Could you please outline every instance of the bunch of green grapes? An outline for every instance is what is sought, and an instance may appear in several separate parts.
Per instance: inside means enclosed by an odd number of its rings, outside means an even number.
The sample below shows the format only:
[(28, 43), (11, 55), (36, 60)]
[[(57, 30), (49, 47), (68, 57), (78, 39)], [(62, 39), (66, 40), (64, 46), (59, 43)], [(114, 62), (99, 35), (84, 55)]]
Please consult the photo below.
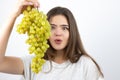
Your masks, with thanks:
[(21, 34), (27, 34), (28, 36), (27, 40), (26, 41), (27, 44), (29, 44), (29, 49), (28, 49), (30, 54), (34, 54), (36, 56), (34, 57), (33, 57), (31, 65), (31, 68), (33, 72), (37, 73), (41, 70), (42, 66), (45, 62), (45, 60), (43, 58), (44, 54), (49, 46), (47, 43), (47, 39), (49, 38), (50, 34), (50, 25), (47, 19), (47, 17), (43, 12), (38, 10), (39, 9), (33, 8), (32, 9), (29, 5), (26, 10), (23, 11), (23, 17), (21, 21), (17, 26), (17, 32)]

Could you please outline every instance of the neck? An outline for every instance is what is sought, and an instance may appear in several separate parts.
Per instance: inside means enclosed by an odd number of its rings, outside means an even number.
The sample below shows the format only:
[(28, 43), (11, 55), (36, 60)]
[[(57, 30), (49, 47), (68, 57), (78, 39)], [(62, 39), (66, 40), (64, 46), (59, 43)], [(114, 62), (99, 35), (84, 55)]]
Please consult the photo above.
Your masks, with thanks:
[(60, 64), (66, 61), (66, 59), (62, 56), (64, 55), (64, 51), (58, 51), (54, 54), (56, 54), (55, 59), (53, 61)]

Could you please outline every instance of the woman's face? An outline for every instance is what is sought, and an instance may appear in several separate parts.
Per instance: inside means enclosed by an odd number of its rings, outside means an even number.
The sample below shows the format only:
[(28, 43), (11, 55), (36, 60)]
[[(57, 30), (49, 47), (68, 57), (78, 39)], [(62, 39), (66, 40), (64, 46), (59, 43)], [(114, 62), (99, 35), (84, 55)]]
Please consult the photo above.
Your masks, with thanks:
[(68, 22), (65, 16), (61, 15), (57, 15), (55, 16), (54, 16), (50, 19), (49, 23), (50, 21), (51, 27), (51, 35), (49, 39), (51, 46), (56, 50), (63, 50), (67, 45), (69, 37), (69, 27)]

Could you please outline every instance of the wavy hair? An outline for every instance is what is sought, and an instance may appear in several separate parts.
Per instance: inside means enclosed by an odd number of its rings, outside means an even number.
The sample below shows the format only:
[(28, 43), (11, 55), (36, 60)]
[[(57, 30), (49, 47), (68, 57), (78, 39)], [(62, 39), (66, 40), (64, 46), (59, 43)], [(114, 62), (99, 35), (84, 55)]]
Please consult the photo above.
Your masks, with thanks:
[[(68, 22), (69, 26), (69, 34), (70, 34), (67, 46), (66, 47), (64, 50), (65, 50), (64, 58), (67, 59), (68, 59), (72, 62), (70, 63), (75, 63), (79, 60), (82, 55), (84, 55), (90, 58), (91, 58), (91, 59), (96, 65), (101, 75), (103, 76), (103, 73), (102, 73), (100, 68), (98, 64), (96, 62), (85, 50), (83, 46), (82, 41), (80, 37), (76, 22), (76, 21), (72, 13), (69, 9), (62, 7), (58, 7), (60, 6), (53, 8), (47, 13), (48, 21), (53, 17), (57, 15), (61, 15), (65, 16)], [(49, 47), (45, 54), (44, 59), (49, 60), (53, 60), (55, 57), (55, 53), (54, 55), (55, 50), (51, 45), (49, 41), (48, 42), (49, 46), (50, 44), (50, 49)]]

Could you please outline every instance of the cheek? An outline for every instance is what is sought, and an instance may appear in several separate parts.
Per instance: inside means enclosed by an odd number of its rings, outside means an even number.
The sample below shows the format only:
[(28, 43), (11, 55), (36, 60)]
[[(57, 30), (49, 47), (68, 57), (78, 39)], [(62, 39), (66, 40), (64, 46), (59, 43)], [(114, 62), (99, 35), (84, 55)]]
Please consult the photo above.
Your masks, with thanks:
[(65, 37), (67, 41), (69, 38), (69, 33), (70, 32), (66, 33)]
[(53, 36), (54, 36), (52, 31), (51, 30), (51, 34), (49, 38), (49, 41), (52, 41), (53, 40)]
[(53, 40), (51, 35), (49, 38), (50, 45), (52, 41)]

